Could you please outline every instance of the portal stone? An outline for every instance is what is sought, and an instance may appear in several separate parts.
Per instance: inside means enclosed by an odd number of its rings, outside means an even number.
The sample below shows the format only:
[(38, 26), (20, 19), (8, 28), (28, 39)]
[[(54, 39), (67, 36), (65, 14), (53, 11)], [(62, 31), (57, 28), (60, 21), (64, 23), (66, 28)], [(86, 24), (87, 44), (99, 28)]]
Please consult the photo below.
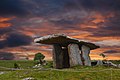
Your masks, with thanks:
[(63, 67), (63, 56), (62, 47), (58, 44), (54, 44), (53, 47), (53, 66), (58, 69), (64, 68)]
[(69, 44), (68, 46), (68, 50), (70, 62), (70, 67), (78, 65), (82, 65), (82, 63), (81, 59), (79, 46), (76, 44)]
[(82, 54), (83, 59), (84, 57), (84, 65), (89, 66), (91, 66), (91, 62), (89, 54), (90, 52), (90, 48), (84, 45), (83, 44), (81, 48)]
[(67, 47), (62, 49), (63, 53), (63, 68), (69, 68), (70, 67), (69, 56), (68, 52), (68, 48)]

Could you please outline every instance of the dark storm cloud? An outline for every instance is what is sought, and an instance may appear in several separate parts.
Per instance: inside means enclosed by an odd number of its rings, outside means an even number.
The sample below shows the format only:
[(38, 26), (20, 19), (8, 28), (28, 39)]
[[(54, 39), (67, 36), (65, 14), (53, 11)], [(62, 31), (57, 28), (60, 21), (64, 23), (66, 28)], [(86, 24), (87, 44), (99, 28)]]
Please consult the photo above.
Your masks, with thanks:
[(24, 4), (26, 8), (25, 9), (33, 16), (38, 16), (47, 17), (53, 15), (59, 14), (63, 9), (64, 4), (63, 1), (59, 0), (23, 0), (24, 2)]
[(7, 52), (0, 52), (0, 60), (12, 60), (16, 57), (11, 53)]
[[(7, 15), (19, 15), (24, 16), (23, 14), (26, 14), (31, 16), (32, 17), (36, 16), (40, 17), (44, 17), (48, 19), (52, 18), (51, 17), (51, 16), (55, 18), (57, 16), (58, 16), (58, 20), (49, 20), (51, 22), (57, 25), (60, 25), (61, 28), (66, 29), (78, 29), (78, 26), (76, 26), (77, 23), (82, 24), (82, 23), (87, 20), (83, 18), (85, 18), (88, 17), (91, 12), (94, 11), (100, 12), (101, 14), (106, 15), (108, 14), (105, 12), (112, 12), (119, 13), (120, 9), (120, 0), (86, 0), (4, 0), (0, 1), (0, 15), (4, 14)], [(119, 15), (117, 15), (111, 19), (108, 20), (110, 20), (109, 23), (107, 22), (105, 27), (100, 28), (100, 31), (93, 31), (93, 36), (108, 36), (112, 35), (119, 36), (119, 28), (120, 20)], [(15, 26), (16, 30), (23, 25), (27, 25), (28, 25), (29, 28), (29, 23), (25, 23), (27, 18), (25, 17), (25, 19), (16, 21), (14, 21)], [(2, 29), (0, 33), (8, 32), (10, 30), (8, 29)], [(115, 30), (115, 32), (107, 33), (105, 32), (108, 30)], [(92, 31), (89, 28), (85, 30), (88, 31)], [(98, 27), (103, 24), (104, 23), (102, 23), (98, 25)], [(85, 10), (85, 12), (82, 12), (82, 10)], [(86, 15), (82, 15), (86, 13), (88, 14)], [(22, 27), (24, 28), (26, 26)], [(79, 29), (81, 29), (80, 26)], [(67, 16), (66, 14), (67, 12)], [(83, 16), (85, 17), (82, 17)]]
[(0, 0), (0, 16), (19, 16), (27, 14), (27, 11), (25, 10), (23, 5), (22, 0)]
[[(92, 37), (96, 38), (96, 36), (99, 37), (98, 39), (102, 37), (107, 37), (120, 36), (120, 26), (119, 28), (120, 20), (120, 14), (119, 16), (120, 10), (120, 0), (0, 0), (0, 17), (15, 16), (15, 19), (13, 19), (9, 22), (13, 24), (8, 28), (0, 28), (0, 36), (2, 35), (1, 39), (0, 40), (0, 49), (7, 50), (6, 47), (10, 47), (11, 51), (13, 49), (15, 49), (15, 47), (19, 47), (19, 49), (24, 50), (20, 52), (22, 53), (25, 49), (25, 51), (36, 51), (40, 49), (38, 48), (37, 48), (32, 45), (30, 45), (32, 41), (32, 38), (30, 37), (29, 36), (37, 35), (42, 35), (44, 32), (44, 35), (49, 34), (51, 34), (51, 31), (49, 31), (49, 28), (53, 30), (52, 32), (55, 33), (59, 32), (63, 32), (67, 33), (67, 30), (70, 30), (70, 33), (75, 33), (71, 30), (81, 31), (85, 31), (89, 33), (93, 34)], [(108, 15), (109, 13), (113, 13), (114, 15), (114, 17), (110, 18), (106, 18), (107, 22), (102, 22), (98, 24), (96, 23), (92, 23), (90, 22), (96, 19), (96, 17), (91, 18), (93, 17), (92, 16), (99, 14), (103, 16), (103, 17)], [(5, 59), (12, 55), (12, 53), (8, 53), (3, 51), (2, 53), (1, 51), (0, 59)], [(92, 40), (91, 36), (87, 36), (83, 39), (89, 40), (88, 37)], [(116, 51), (107, 51), (105, 52), (107, 55), (107, 52), (113, 53)], [(41, 51), (47, 51), (42, 47), (41, 46)], [(76, 32), (78, 34), (74, 34), (79, 38), (79, 34), (81, 36), (83, 36)], [(115, 44), (113, 46), (112, 44), (113, 41), (109, 41), (112, 46), (112, 47), (117, 44)], [(22, 48), (20, 47), (24, 47), (24, 45), (29, 46), (26, 48)], [(96, 28), (92, 28), (91, 25), (98, 27)], [(14, 50), (13, 52), (20, 51), (16, 49), (16, 51)], [(14, 56), (13, 55), (10, 59), (14, 58)], [(85, 25), (81, 27), (81, 24)], [(17, 32), (21, 32), (21, 33), (17, 33)], [(103, 42), (101, 41), (101, 43), (105, 43)], [(56, 26), (55, 27), (55, 28), (52, 27)], [(26, 35), (30, 35), (28, 36), (26, 36)], [(104, 46), (106, 45), (101, 45)], [(87, 26), (88, 24), (88, 28)], [(5, 34), (5, 38), (4, 36)]]
[[(110, 13), (115, 13), (115, 16), (111, 19), (107, 18), (110, 20), (108, 21), (110, 22), (100, 23), (96, 25), (100, 28), (101, 31), (97, 31), (100, 32), (96, 35), (96, 32), (94, 31), (93, 35), (97, 36), (108, 36), (113, 35), (114, 37), (114, 35), (118, 36), (120, 33), (118, 31), (120, 27), (119, 28), (120, 21), (119, 23), (120, 19), (119, 21), (120, 17), (120, 15), (116, 15), (120, 13), (120, 0), (108, 0), (110, 1), (106, 0), (57, 0), (55, 1), (60, 1), (61, 4), (57, 3), (53, 0), (50, 1), (46, 0), (44, 2), (44, 4), (48, 4), (46, 3), (47, 1), (49, 5), (49, 2), (54, 2), (53, 4), (59, 4), (59, 6), (57, 10), (57, 11), (53, 11), (52, 15), (53, 14), (54, 16), (53, 17), (59, 16), (59, 19), (57, 20), (49, 20), (53, 23), (57, 25), (60, 25), (64, 27), (65, 28), (71, 28), (69, 29), (73, 28), (73, 29), (77, 28), (75, 24), (79, 23), (80, 24), (81, 24), (87, 20), (88, 19), (84, 19), (86, 18), (90, 16), (91, 16), (92, 12), (99, 12), (101, 15), (106, 16)], [(111, 33), (105, 34), (109, 30), (116, 30), (112, 32)], [(87, 15), (80, 14), (82, 13), (82, 9), (83, 10), (86, 12), (83, 14), (87, 13)], [(90, 31), (91, 31), (91, 28), (90, 30), (89, 28), (85, 30)], [(51, 13), (50, 12), (48, 16), (50, 17)], [(91, 18), (91, 20), (94, 20), (94, 18)], [(51, 9), (53, 8), (50, 9), (51, 11), (55, 8)], [(105, 25), (103, 26), (101, 28), (101, 25)], [(78, 12), (78, 14), (75, 13)], [(66, 14), (70, 13), (69, 14), (69, 15)], [(72, 19), (72, 20), (69, 19), (73, 18)], [(47, 11), (47, 6), (46, 9)], [(60, 13), (59, 10), (61, 11)], [(49, 6), (51, 6), (50, 4)], [(58, 15), (58, 11), (59, 13)], [(94, 15), (96, 15), (95, 13)], [(116, 31), (117, 29), (117, 33)], [(102, 34), (101, 32), (102, 30)], [(82, 17), (83, 16), (85, 17)], [(72, 26), (69, 26), (70, 25)], [(93, 31), (93, 28), (92, 30)]]
[(6, 43), (7, 43), (9, 47), (14, 47), (23, 45), (27, 45), (31, 43), (32, 39), (32, 38), (23, 34), (22, 34), (13, 33), (9, 35), (6, 39)]
[[(50, 22), (52, 22), (57, 25), (64, 25), (62, 26), (69, 25), (74, 25), (79, 22), (76, 20), (72, 21), (74, 20), (68, 20), (62, 19), (60, 20), (55, 20), (57, 21), (53, 20), (50, 20)], [(68, 28), (69, 28), (69, 27), (68, 26)]]
[(9, 27), (10, 28), (0, 28), (0, 35), (2, 35), (13, 31), (13, 29)]
[(120, 1), (118, 0), (108, 0), (110, 1), (106, 0), (32, 0), (33, 2), (37, 2), (37, 4), (42, 4), (39, 6), (44, 5), (42, 6), (46, 8), (45, 9), (49, 8), (50, 9), (59, 9), (63, 8), (64, 10), (64, 8), (73, 9), (82, 9), (82, 8), (86, 9), (101, 10), (107, 10), (105, 9), (112, 10), (120, 10)]
[(3, 49), (4, 48), (6, 43), (4, 42), (6, 41), (0, 41), (0, 49)]
[(119, 51), (113, 50), (109, 50), (102, 53), (107, 53), (111, 54), (115, 53), (119, 53)]
[(110, 1), (106, 0), (64, 0), (62, 1), (67, 1), (65, 6), (69, 8), (69, 7), (75, 9), (73, 8), (77, 8), (80, 9), (81, 7), (85, 9), (96, 10), (100, 11), (103, 10), (101, 11), (106, 10), (106, 11), (109, 10), (120, 10), (120, 1), (118, 0), (108, 0)]
[(10, 33), (10, 34), (6, 36), (9, 36), (5, 39), (7, 40), (0, 41), (0, 48), (11, 47), (16, 47), (20, 46), (27, 45), (31, 44), (32, 40), (32, 38), (23, 34), (17, 33)]
[[(120, 37), (120, 31), (118, 30), (113, 29), (116, 27), (114, 26), (109, 26), (107, 27), (103, 28), (105, 27), (99, 28), (99, 29), (94, 31), (93, 30), (89, 30), (89, 31), (93, 31), (92, 34), (91, 36), (94, 37)], [(110, 29), (112, 30), (109, 30)]]
[(117, 12), (114, 16), (114, 17), (108, 19), (108, 22), (106, 23), (106, 27), (104, 27), (104, 29), (109, 30), (114, 30), (118, 32), (120, 32), (120, 13), (119, 15), (120, 12)]
[(116, 12), (114, 15), (114, 17), (109, 18), (108, 17), (107, 22), (103, 23), (104, 25), (101, 26), (100, 24), (101, 27), (100, 28), (98, 24), (99, 29), (97, 30), (95, 31), (97, 32), (93, 32), (93, 36), (105, 37), (109, 36), (107, 37), (111, 36), (115, 37), (113, 36), (119, 37), (120, 35), (120, 16), (119, 12)]
[(103, 11), (120, 10), (120, 0), (108, 0), (110, 1), (106, 0), (1, 0), (0, 3), (0, 15), (19, 15), (17, 16), (31, 15), (32, 13), (32, 16), (38, 15), (39, 16), (47, 16), (52, 15), (59, 14), (67, 10), (68, 11), (74, 9), (74, 10), (79, 9), (93, 10), (98, 11), (105, 10)]

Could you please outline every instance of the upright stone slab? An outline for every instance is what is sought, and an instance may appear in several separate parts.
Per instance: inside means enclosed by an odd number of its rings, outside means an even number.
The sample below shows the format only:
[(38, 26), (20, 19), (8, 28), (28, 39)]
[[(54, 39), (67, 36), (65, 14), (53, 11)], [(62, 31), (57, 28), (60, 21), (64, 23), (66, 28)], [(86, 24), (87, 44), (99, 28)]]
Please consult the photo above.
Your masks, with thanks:
[(84, 58), (84, 65), (89, 66), (91, 66), (91, 60), (89, 55), (90, 51), (90, 48), (84, 45), (82, 45), (81, 49), (83, 60)]
[(82, 63), (81, 59), (79, 46), (76, 44), (69, 44), (68, 46), (68, 50), (70, 62), (70, 67), (78, 65), (82, 65)]
[(69, 68), (70, 66), (69, 58), (68, 49), (67, 47), (66, 47), (62, 49), (63, 53), (63, 68)]
[(63, 58), (62, 47), (58, 44), (54, 44), (53, 47), (53, 64), (54, 68), (59, 69), (63, 68)]

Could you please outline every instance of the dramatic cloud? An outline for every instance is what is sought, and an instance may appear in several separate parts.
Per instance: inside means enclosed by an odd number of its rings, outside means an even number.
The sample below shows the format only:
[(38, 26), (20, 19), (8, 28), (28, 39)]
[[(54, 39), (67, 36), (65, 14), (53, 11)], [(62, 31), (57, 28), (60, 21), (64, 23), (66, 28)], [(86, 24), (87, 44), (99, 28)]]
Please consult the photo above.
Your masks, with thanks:
[(118, 53), (119, 53), (119, 51), (113, 50), (107, 50), (109, 51), (105, 51), (104, 53), (109, 53), (107, 54), (111, 53), (109, 54)]
[(19, 16), (27, 14), (26, 10), (24, 9), (22, 0), (1, 0), (0, 3), (0, 15), (3, 16)]
[[(17, 52), (23, 55), (22, 52), (29, 53), (33, 54), (32, 55), (31, 54), (32, 58), (35, 53), (40, 51), (44, 53), (47, 57), (51, 57), (51, 47), (45, 47), (45, 45), (40, 46), (36, 45), (33, 45), (32, 40), (36, 37), (44, 36), (44, 35), (60, 33), (64, 33), (69, 36), (75, 38), (86, 41), (93, 42), (96, 44), (101, 46), (101, 48), (96, 50), (92, 52), (92, 57), (96, 56), (100, 53), (102, 53), (111, 50), (119, 51), (120, 45), (120, 0), (69, 0), (1, 0), (0, 3), (0, 51), (5, 52), (3, 51), (8, 50), (10, 52), (15, 53)], [(119, 52), (115, 52), (114, 55), (110, 54), (111, 56), (108, 58), (112, 58), (112, 56), (115, 58), (118, 59)]]
[(89, 9), (92, 10), (104, 11), (115, 10), (120, 10), (119, 6), (120, 8), (120, 1), (118, 0), (108, 0), (110, 1), (104, 0), (61, 0), (65, 2), (63, 3), (66, 3), (66, 5), (70, 10), (71, 8), (75, 9), (79, 9), (83, 8), (87, 10)]
[(13, 31), (13, 29), (11, 28), (0, 28), (0, 34), (1, 36), (8, 33)]
[(105, 40), (96, 42), (96, 44), (98, 44), (102, 46), (115, 46), (120, 47), (120, 40), (116, 40), (112, 39), (114, 40)]
[(16, 57), (11, 53), (5, 52), (0, 52), (0, 60), (12, 60)]
[(0, 46), (1, 48), (8, 47), (16, 47), (26, 45), (28, 45), (32, 42), (32, 38), (23, 34), (16, 33), (12, 33), (8, 35), (5, 40), (1, 41), (0, 42), (1, 45)]

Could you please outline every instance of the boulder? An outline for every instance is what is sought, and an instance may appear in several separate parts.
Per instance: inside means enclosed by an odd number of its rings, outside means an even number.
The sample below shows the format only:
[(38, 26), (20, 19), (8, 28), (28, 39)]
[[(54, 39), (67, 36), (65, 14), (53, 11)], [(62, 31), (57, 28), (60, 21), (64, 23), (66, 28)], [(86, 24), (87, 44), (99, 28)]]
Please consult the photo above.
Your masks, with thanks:
[(110, 61), (108, 61), (105, 63), (109, 66), (118, 67), (118, 66)]
[(4, 74), (6, 72), (0, 72), (0, 75)]
[(98, 60), (96, 65), (103, 65), (103, 61), (102, 60)]
[(23, 79), (21, 80), (37, 80), (37, 79), (30, 77), (28, 77)]
[(118, 68), (120, 68), (120, 64), (118, 64)]

